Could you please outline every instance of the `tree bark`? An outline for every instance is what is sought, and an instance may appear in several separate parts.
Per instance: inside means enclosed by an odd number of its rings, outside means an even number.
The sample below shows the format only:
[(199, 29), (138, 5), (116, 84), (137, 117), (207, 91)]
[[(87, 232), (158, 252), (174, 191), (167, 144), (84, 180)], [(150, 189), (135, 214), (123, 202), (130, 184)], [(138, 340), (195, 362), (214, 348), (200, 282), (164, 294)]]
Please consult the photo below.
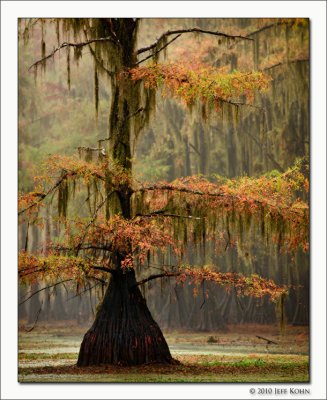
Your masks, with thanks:
[(82, 366), (106, 364), (125, 365), (135, 365), (149, 363), (170, 363), (174, 362), (164, 337), (159, 327), (152, 317), (145, 300), (136, 284), (135, 274), (133, 270), (116, 272), (112, 278), (93, 325), (85, 335), (81, 347), (77, 365)]

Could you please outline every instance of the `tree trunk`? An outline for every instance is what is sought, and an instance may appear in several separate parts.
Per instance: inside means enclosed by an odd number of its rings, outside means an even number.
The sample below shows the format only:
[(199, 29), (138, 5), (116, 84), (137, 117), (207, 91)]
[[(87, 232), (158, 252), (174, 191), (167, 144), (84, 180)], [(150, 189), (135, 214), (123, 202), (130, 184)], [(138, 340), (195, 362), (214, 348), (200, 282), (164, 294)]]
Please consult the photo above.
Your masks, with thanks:
[(77, 366), (108, 364), (125, 365), (135, 365), (147, 363), (170, 363), (174, 362), (164, 337), (158, 325), (153, 319), (144, 299), (136, 283), (134, 270), (114, 273), (94, 322), (92, 326), (85, 335), (81, 346)]
[[(144, 299), (136, 283), (135, 273), (133, 269), (123, 269), (120, 264), (127, 254), (121, 254), (118, 249), (112, 260), (115, 270), (93, 325), (85, 335), (81, 346), (77, 365), (81, 366), (105, 364), (128, 365), (136, 365), (146, 363), (169, 363), (173, 362), (168, 346), (159, 327), (153, 319)], [(132, 173), (132, 162), (131, 137), (136, 138), (142, 126), (145, 116), (139, 120), (141, 113), (148, 107), (142, 108), (140, 102), (140, 84), (130, 80), (127, 72), (136, 62), (135, 50), (137, 30), (137, 19), (111, 19), (110, 27), (119, 41), (120, 50), (116, 63), (116, 71), (118, 78), (113, 80), (112, 93), (112, 102), (110, 111), (109, 128), (108, 156), (127, 173)], [(131, 203), (132, 189), (127, 181), (119, 186), (107, 205), (107, 219), (119, 214), (126, 219), (131, 219)], [(107, 179), (107, 195), (110, 191), (110, 173)], [(106, 20), (102, 20), (102, 24), (107, 24)]]

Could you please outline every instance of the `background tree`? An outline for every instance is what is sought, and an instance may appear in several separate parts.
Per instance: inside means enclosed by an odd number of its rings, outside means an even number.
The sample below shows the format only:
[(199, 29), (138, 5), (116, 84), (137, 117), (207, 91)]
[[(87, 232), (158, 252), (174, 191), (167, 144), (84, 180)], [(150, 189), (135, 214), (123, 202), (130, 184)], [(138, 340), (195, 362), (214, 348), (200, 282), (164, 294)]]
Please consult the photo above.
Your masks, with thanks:
[[(229, 34), (201, 28), (184, 28), (166, 31), (154, 42), (137, 50), (136, 46), (139, 21), (134, 19), (68, 19), (51, 21), (41, 20), (41, 34), (42, 59), (32, 64), (35, 71), (40, 67), (45, 69), (46, 62), (60, 50), (66, 48), (68, 87), (71, 83), (70, 51), (72, 47), (77, 61), (86, 46), (94, 58), (95, 110), (99, 111), (99, 71), (110, 78), (112, 96), (109, 121), (109, 136), (99, 141), (97, 148), (79, 147), (79, 158), (54, 156), (47, 162), (34, 190), (20, 199), (21, 214), (34, 222), (42, 222), (36, 215), (43, 201), (58, 192), (58, 219), (65, 223), (64, 231), (57, 241), (48, 242), (43, 254), (33, 255), (25, 251), (20, 254), (20, 277), (31, 282), (44, 277), (62, 283), (75, 279), (79, 287), (91, 279), (106, 284), (108, 273), (111, 279), (93, 325), (84, 338), (78, 360), (79, 365), (106, 363), (137, 364), (147, 362), (172, 362), (172, 357), (159, 327), (153, 320), (138, 286), (159, 278), (174, 277), (181, 283), (188, 279), (205, 289), (205, 281), (212, 281), (229, 289), (234, 286), (238, 293), (258, 297), (269, 295), (282, 304), (286, 289), (256, 275), (246, 277), (236, 273), (223, 273), (211, 266), (195, 268), (186, 262), (191, 244), (204, 248), (209, 240), (224, 246), (243, 242), (244, 230), (258, 236), (258, 227), (264, 240), (275, 240), (289, 250), (301, 246), (307, 250), (307, 205), (296, 197), (299, 188), (307, 186), (306, 167), (301, 163), (279, 175), (255, 179), (245, 178), (238, 180), (209, 180), (202, 177), (194, 177), (149, 185), (137, 183), (132, 175), (132, 145), (147, 122), (154, 107), (155, 91), (163, 85), (165, 94), (179, 98), (191, 107), (200, 101), (203, 116), (220, 111), (227, 104), (231, 119), (240, 105), (252, 104), (255, 91), (266, 90), (270, 79), (260, 72), (225, 72), (198, 62), (187, 65), (152, 63), (143, 68), (141, 64), (156, 57), (183, 34), (203, 34), (234, 41), (242, 40), (253, 41), (248, 35)], [(74, 203), (80, 213), (72, 218), (68, 205), (79, 180), (86, 186), (90, 218), (86, 215), (78, 204), (82, 197), (77, 194)], [(48, 22), (56, 24), (58, 47), (46, 56), (46, 44), (43, 35)], [(161, 272), (142, 278), (141, 267), (150, 273), (151, 257), (163, 255), (169, 247), (169, 263), (161, 262)], [(28, 21), (23, 30), (23, 35), (28, 36), (30, 27), (34, 22)], [(205, 144), (199, 144), (202, 151), (200, 160), (206, 160)], [(60, 32), (66, 35), (67, 41), (60, 44)], [(203, 164), (200, 171), (207, 173), (207, 167)], [(138, 282), (135, 275), (136, 270), (141, 276)], [(70, 35), (74, 35), (74, 42), (70, 42)], [(189, 141), (184, 137), (185, 149)], [(186, 167), (186, 175), (192, 171)]]

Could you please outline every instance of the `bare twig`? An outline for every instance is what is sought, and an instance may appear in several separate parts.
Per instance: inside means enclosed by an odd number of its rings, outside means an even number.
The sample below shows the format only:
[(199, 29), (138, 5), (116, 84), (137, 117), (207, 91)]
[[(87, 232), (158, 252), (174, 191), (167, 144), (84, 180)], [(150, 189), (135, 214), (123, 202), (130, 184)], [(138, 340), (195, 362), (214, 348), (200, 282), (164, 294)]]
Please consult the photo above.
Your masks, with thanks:
[(96, 285), (90, 286), (81, 292), (80, 292), (77, 294), (67, 299), (67, 301), (69, 301), (77, 297), (79, 297), (83, 294), (89, 291), (90, 290), (91, 290), (99, 285), (99, 283), (94, 284)]
[[(276, 168), (282, 172), (284, 171), (284, 169), (274, 158), (272, 154), (267, 151), (266, 154), (268, 158), (272, 161)], [(247, 135), (253, 140), (256, 145), (260, 148), (262, 147), (262, 144), (258, 141), (256, 137), (251, 134), (250, 132), (246, 132)]]
[(32, 331), (35, 327), (38, 321), (39, 316), (42, 310), (43, 300), (41, 304), (41, 305), (36, 315), (36, 317), (34, 323), (32, 327), (28, 329), (25, 328), (25, 332), (29, 332), (28, 333)]
[[(43, 200), (50, 194), (58, 187), (59, 187), (62, 182), (67, 178), (68, 174), (67, 172), (66, 174), (62, 175), (62, 177), (56, 182), (54, 186), (53, 186), (45, 193), (39, 193), (36, 195), (40, 198), (33, 203), (28, 206), (24, 209), (18, 212), (18, 215), (20, 215), (24, 213), (30, 209), (35, 206)], [(74, 173), (70, 173), (71, 176)]]
[(88, 230), (95, 221), (98, 215), (98, 212), (105, 203), (109, 197), (110, 197), (113, 192), (113, 191), (109, 193), (108, 193), (101, 203), (98, 205), (94, 213), (92, 218), (84, 229), (84, 233), (81, 239), (76, 248), (75, 255), (76, 256), (77, 256), (85, 239)]
[[(100, 60), (98, 58), (95, 52), (92, 48), (90, 42), (88, 45), (90, 52), (94, 58), (94, 59), (99, 67), (100, 66), (101, 70), (102, 69), (111, 77), (113, 77), (115, 73), (113, 72), (115, 71), (111, 71), (104, 67), (103, 62)], [(88, 40), (89, 42), (88, 36), (86, 30), (84, 30), (84, 34), (87, 42)]]
[[(264, 31), (272, 28), (275, 27), (285, 25), (283, 26), (289, 25), (293, 25), (293, 22), (291, 21), (285, 21), (281, 20), (283, 21), (278, 21), (265, 26), (260, 28), (245, 35), (245, 38), (250, 39), (251, 39), (251, 37), (256, 35)], [(230, 49), (231, 49), (240, 41), (238, 41), (235, 43), (230, 45), (229, 48)], [(252, 40), (254, 40), (253, 38)]]
[(265, 108), (253, 104), (247, 103), (234, 101), (221, 98), (222, 97), (215, 96), (215, 100), (216, 99), (222, 102), (222, 103), (226, 103), (237, 107), (241, 106), (245, 106), (257, 109), (258, 110), (264, 112), (266, 112)]
[(199, 155), (197, 156), (201, 156), (201, 155), (197, 148), (190, 142), (188, 142), (188, 144), (196, 153), (197, 154)]
[(264, 26), (263, 27), (258, 29), (255, 31), (253, 31), (246, 35), (247, 39), (248, 38), (252, 36), (255, 35), (264, 31), (272, 28), (275, 27), (283, 25), (293, 25), (294, 22), (292, 21), (285, 21), (281, 20), (281, 21), (274, 22), (268, 25)]
[(282, 62), (280, 62), (271, 66), (261, 69), (264, 71), (268, 71), (277, 67), (290, 64), (302, 62), (309, 62), (310, 60), (306, 58), (304, 59), (297, 59), (291, 60), (287, 62), (288, 61)]
[(176, 36), (159, 49), (153, 53), (139, 61), (134, 65), (136, 66), (155, 56), (160, 52), (165, 49), (169, 45), (181, 36), (181, 34), (179, 34)]

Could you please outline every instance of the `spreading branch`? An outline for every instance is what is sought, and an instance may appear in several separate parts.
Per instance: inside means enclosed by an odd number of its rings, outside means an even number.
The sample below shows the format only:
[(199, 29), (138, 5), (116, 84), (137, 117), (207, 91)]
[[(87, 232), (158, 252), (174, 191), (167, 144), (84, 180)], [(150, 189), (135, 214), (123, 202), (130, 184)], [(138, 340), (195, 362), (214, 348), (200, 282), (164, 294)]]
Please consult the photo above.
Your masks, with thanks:
[(157, 47), (158, 44), (166, 37), (173, 35), (187, 33), (201, 33), (214, 35), (231, 39), (235, 39), (254, 40), (250, 38), (250, 37), (238, 35), (231, 35), (217, 31), (213, 31), (205, 30), (198, 28), (193, 28), (189, 29), (183, 29), (173, 30), (171, 31), (169, 30), (163, 33), (155, 42), (150, 45), (137, 50), (136, 54), (138, 55), (145, 52)]
[(195, 285), (194, 295), (198, 294), (198, 289), (200, 285), (202, 286), (204, 298), (205, 296), (205, 291), (204, 282), (209, 281), (213, 282), (225, 288), (228, 291), (235, 287), (237, 295), (244, 295), (257, 298), (262, 297), (266, 295), (270, 296), (273, 301), (276, 301), (287, 294), (288, 290), (288, 286), (278, 286), (271, 280), (263, 278), (255, 274), (248, 276), (242, 274), (229, 272), (225, 273), (213, 270), (207, 267), (197, 268), (194, 266), (188, 266), (187, 268), (183, 268), (173, 272), (166, 272), (151, 275), (139, 281), (131, 287), (131, 289), (156, 279), (171, 277), (178, 277), (177, 282), (183, 284), (187, 279)]
[[(189, 188), (185, 187), (181, 187), (175, 186), (171, 184), (162, 184), (164, 185), (156, 184), (158, 185), (153, 185), (145, 187), (145, 186), (139, 189), (134, 191), (134, 193), (140, 192), (142, 193), (150, 191), (161, 190), (176, 192), (209, 197), (220, 197), (231, 198), (236, 201), (239, 200), (239, 196), (228, 193), (220, 192), (205, 192), (197, 190), (193, 190)], [(247, 199), (256, 204), (261, 205), (266, 205), (282, 209), (287, 209), (292, 213), (299, 214), (303, 213), (299, 210), (293, 209), (289, 209), (290, 206), (284, 206), (281, 204), (276, 204), (266, 201), (262, 201), (255, 198), (250, 197)]]
[(67, 280), (63, 280), (51, 285), (46, 286), (34, 292), (29, 296), (21, 302), (20, 301), (19, 306), (23, 304), (33, 297), (34, 296), (39, 293), (47, 289), (58, 286), (59, 285), (65, 283), (69, 281), (71, 281), (74, 279), (65, 279)]
[(222, 192), (220, 192), (214, 193), (216, 192), (207, 193), (202, 191), (196, 190), (191, 189), (186, 187), (177, 187), (171, 184), (159, 184), (155, 185), (145, 186), (139, 189), (135, 190), (135, 192), (143, 192), (159, 190), (174, 191), (191, 194), (198, 195), (204, 195), (212, 197), (221, 197), (226, 195)]
[[(26, 207), (18, 212), (18, 216), (19, 215), (23, 214), (32, 208), (36, 206), (42, 201), (56, 190), (66, 179), (70, 177), (76, 176), (79, 174), (75, 171), (66, 169), (64, 173), (62, 175), (50, 189), (45, 193), (36, 193), (34, 192), (33, 194), (37, 199)], [(104, 181), (104, 177), (94, 172), (93, 171), (92, 175), (97, 178), (103, 181)]]
[(107, 37), (103, 38), (98, 38), (87, 40), (89, 41), (75, 43), (69, 42), (64, 42), (59, 46), (56, 48), (54, 48), (52, 52), (46, 56), (38, 60), (32, 64), (29, 68), (30, 71), (33, 67), (37, 67), (40, 63), (41, 64), (45, 63), (48, 59), (52, 58), (57, 52), (64, 48), (68, 47), (81, 48), (90, 44), (98, 42), (107, 42), (109, 41), (115, 44), (117, 44), (115, 40), (114, 41), (112, 37)]

